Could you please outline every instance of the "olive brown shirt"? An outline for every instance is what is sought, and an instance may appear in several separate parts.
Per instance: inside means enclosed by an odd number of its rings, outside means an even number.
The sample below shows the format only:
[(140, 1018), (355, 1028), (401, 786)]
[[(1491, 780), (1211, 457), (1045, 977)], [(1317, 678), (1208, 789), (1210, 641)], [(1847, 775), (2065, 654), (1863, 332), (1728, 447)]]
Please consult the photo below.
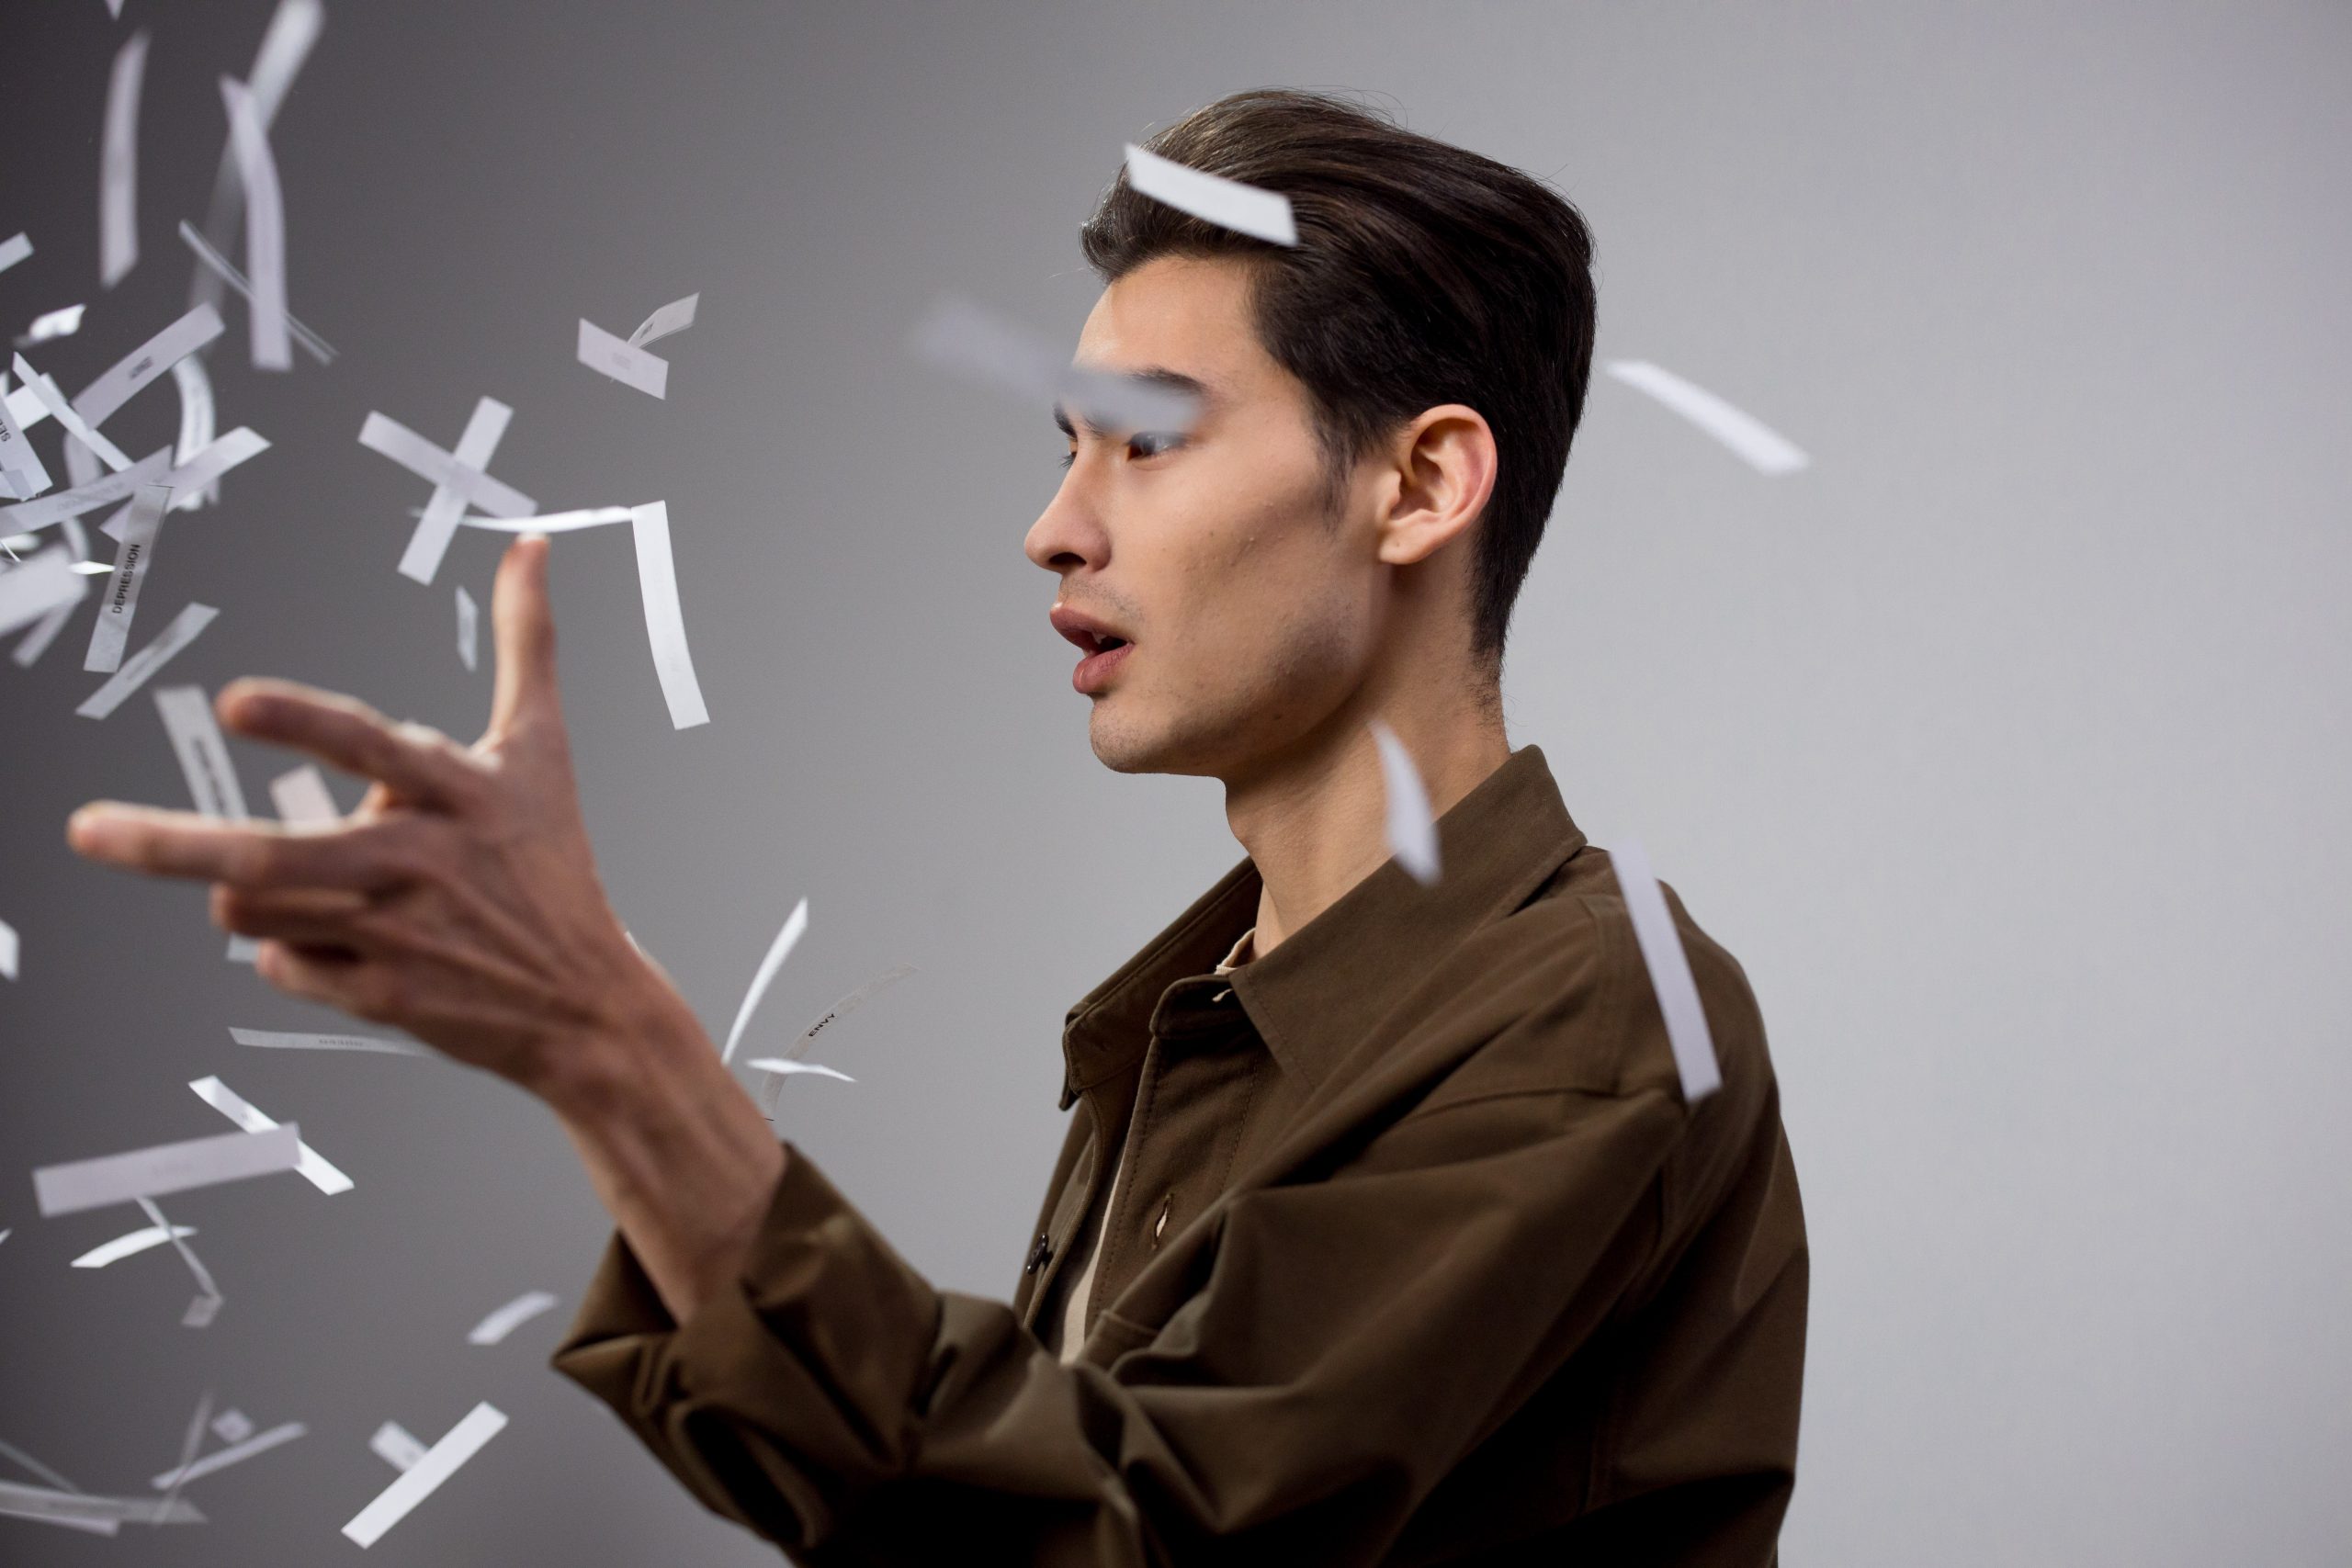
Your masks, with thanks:
[[(1740, 966), (1668, 896), (1713, 1035), (1723, 1087), (1686, 1105), (1662, 1019), (1609, 861), (1572, 823), (1539, 750), (1521, 748), (1438, 821), (1443, 876), (1424, 887), (1389, 861), (1273, 949), (1221, 976), (1212, 971), (1255, 919), (1261, 882), (1245, 860), (1069, 1012), (1063, 1038), (1068, 1131), (1011, 1303), (934, 1287), (793, 1146), (739, 1280), (678, 1325), (617, 1235), (554, 1365), (604, 1400), (700, 1500), (809, 1563), (1768, 1565), (1793, 1483), (1807, 1289), (1804, 1218), (1759, 1016)], [(1070, 1250), (1101, 1225), (1083, 1343), (1069, 1362), (1055, 1354)]]

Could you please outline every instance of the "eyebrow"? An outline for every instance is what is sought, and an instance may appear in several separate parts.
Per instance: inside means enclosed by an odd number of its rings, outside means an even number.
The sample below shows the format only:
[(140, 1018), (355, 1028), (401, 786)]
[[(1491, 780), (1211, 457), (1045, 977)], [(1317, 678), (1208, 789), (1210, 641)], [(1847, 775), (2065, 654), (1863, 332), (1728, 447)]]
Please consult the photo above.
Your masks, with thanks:
[[(1209, 385), (1198, 378), (1163, 367), (1149, 367), (1131, 372), (1102, 371), (1099, 373), (1118, 376), (1191, 394), (1197, 401), (1204, 416), (1217, 400)], [(1053, 423), (1066, 438), (1076, 441), (1077, 434), (1069, 412), (1057, 400), (1053, 411)], [(1094, 426), (1081, 417), (1078, 423), (1086, 424), (1091, 433), (1101, 436), (1114, 434)]]

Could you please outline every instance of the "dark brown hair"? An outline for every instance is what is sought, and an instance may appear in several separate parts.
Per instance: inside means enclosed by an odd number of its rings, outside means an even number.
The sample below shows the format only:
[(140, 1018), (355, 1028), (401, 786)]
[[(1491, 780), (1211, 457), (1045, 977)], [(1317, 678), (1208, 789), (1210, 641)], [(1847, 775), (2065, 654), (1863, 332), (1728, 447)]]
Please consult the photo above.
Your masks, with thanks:
[(1400, 128), (1390, 117), (1329, 93), (1261, 88), (1229, 95), (1152, 136), (1148, 148), (1182, 164), (1285, 195), (1293, 209), (1300, 243), (1283, 247), (1217, 227), (1134, 191), (1123, 170), (1080, 231), (1084, 255), (1107, 285), (1158, 256), (1240, 256), (1252, 260), (1251, 311), (1262, 346), (1308, 389), (1328, 467), (1335, 480), (1377, 443), (1428, 407), (1457, 401), (1487, 418), (1498, 447), (1498, 474), (1474, 545), (1473, 652), (1498, 661), (1511, 610), (1555, 497), (1587, 391), (1595, 326), (1591, 236), (1577, 210), (1546, 183), (1484, 156)]

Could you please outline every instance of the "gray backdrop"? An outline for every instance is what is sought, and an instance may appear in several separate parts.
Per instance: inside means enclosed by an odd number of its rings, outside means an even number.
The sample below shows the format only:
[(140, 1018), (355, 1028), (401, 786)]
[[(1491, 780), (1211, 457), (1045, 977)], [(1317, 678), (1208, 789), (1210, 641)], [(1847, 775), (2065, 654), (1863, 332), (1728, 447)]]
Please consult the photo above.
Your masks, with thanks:
[[(212, 363), (223, 412), (277, 444), (164, 536), (137, 642), (193, 597), (224, 611), (167, 682), (276, 671), (472, 736), (490, 688), (455, 659), (449, 583), (487, 600), (496, 541), (469, 532), (428, 591), (392, 570), (425, 486), (354, 441), (372, 408), (448, 445), (483, 392), (518, 411), (492, 470), (555, 507), (668, 499), (689, 631), (715, 722), (673, 733), (654, 681), (624, 530), (559, 541), (562, 660), (590, 819), (621, 913), (718, 1032), (795, 898), (814, 914), (752, 1038), (777, 1045), (831, 998), (901, 957), (922, 972), (832, 1032), (821, 1056), (860, 1081), (793, 1083), (784, 1126), (939, 1284), (1008, 1293), (1055, 1147), (1062, 1011), (1236, 857), (1213, 785), (1102, 772), (1021, 536), (1057, 479), (1046, 416), (939, 377), (901, 347), (912, 317), (952, 288), (1069, 340), (1094, 295), (1073, 234), (1126, 140), (1229, 89), (1275, 82), (1373, 90), (1423, 129), (1556, 179), (1599, 233), (1603, 355), (1657, 360), (1750, 408), (1816, 455), (1810, 472), (1770, 481), (1630, 389), (1600, 379), (1511, 647), (1511, 738), (1542, 744), (1595, 839), (1634, 834), (1750, 973), (1770, 1028), (1812, 1225), (1815, 1298), (1793, 1563), (2320, 1563), (2352, 1532), (2346, 1158), (2345, 726), (2352, 15), (2339, 6), (1055, 5), (624, 7), (331, 1), (325, 33), (277, 124), (295, 310), (342, 352), (332, 369), (250, 370), (240, 307)], [(85, 615), (35, 670), (0, 669), (0, 914), (24, 933), (23, 975), (0, 999), (0, 1432), (94, 1490), (143, 1489), (203, 1392), (310, 1438), (192, 1486), (209, 1525), (107, 1540), (0, 1519), (8, 1562), (336, 1562), (340, 1525), (391, 1477), (364, 1442), (387, 1416), (430, 1441), (486, 1397), (514, 1424), (373, 1552), (418, 1564), (757, 1562), (762, 1546), (701, 1514), (602, 1409), (543, 1368), (564, 1314), (475, 1349), (464, 1331), (488, 1307), (535, 1286), (576, 1303), (606, 1227), (552, 1121), (508, 1088), (436, 1062), (241, 1049), (225, 1027), (331, 1027), (223, 961), (198, 889), (136, 885), (74, 861), (60, 828), (85, 797), (186, 800), (152, 703), (77, 719)], [(215, 77), (248, 69), (267, 4), (52, 3), (10, 16), (1, 233), (29, 230), (40, 253), (0, 281), (0, 327), (90, 299), (82, 333), (33, 355), (71, 390), (183, 309), (189, 267), (172, 224), (201, 216), (223, 130)], [(209, 1331), (178, 1326), (188, 1280), (167, 1251), (85, 1273), (66, 1260), (138, 1220), (126, 1209), (40, 1222), (25, 1173), (34, 1166), (226, 1129), (184, 1086), (210, 1072), (304, 1134), (358, 1182), (338, 1198), (279, 1179), (172, 1202), (230, 1298)], [(96, 290), (97, 135), (111, 51), (134, 25), (153, 28), (141, 144), (141, 262), (112, 292)], [(575, 318), (617, 330), (694, 288), (704, 301), (659, 404), (576, 366)], [(174, 396), (152, 390), (107, 427), (136, 451), (169, 436)], [(239, 746), (249, 795), (290, 761)]]

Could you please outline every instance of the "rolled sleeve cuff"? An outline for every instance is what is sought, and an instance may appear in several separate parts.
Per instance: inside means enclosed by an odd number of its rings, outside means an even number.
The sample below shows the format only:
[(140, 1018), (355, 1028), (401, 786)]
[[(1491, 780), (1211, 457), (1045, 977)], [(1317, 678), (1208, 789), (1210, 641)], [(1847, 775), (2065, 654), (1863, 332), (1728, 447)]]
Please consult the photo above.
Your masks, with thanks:
[(943, 1309), (940, 1295), (832, 1186), (807, 1156), (786, 1143), (785, 1166), (741, 1270), (731, 1287), (711, 1296), (684, 1325), (673, 1319), (625, 1238), (613, 1235), (570, 1333), (550, 1364), (615, 1410), (639, 1439), (709, 1507), (788, 1547), (816, 1546), (875, 1488), (908, 1469), (919, 1405)]

